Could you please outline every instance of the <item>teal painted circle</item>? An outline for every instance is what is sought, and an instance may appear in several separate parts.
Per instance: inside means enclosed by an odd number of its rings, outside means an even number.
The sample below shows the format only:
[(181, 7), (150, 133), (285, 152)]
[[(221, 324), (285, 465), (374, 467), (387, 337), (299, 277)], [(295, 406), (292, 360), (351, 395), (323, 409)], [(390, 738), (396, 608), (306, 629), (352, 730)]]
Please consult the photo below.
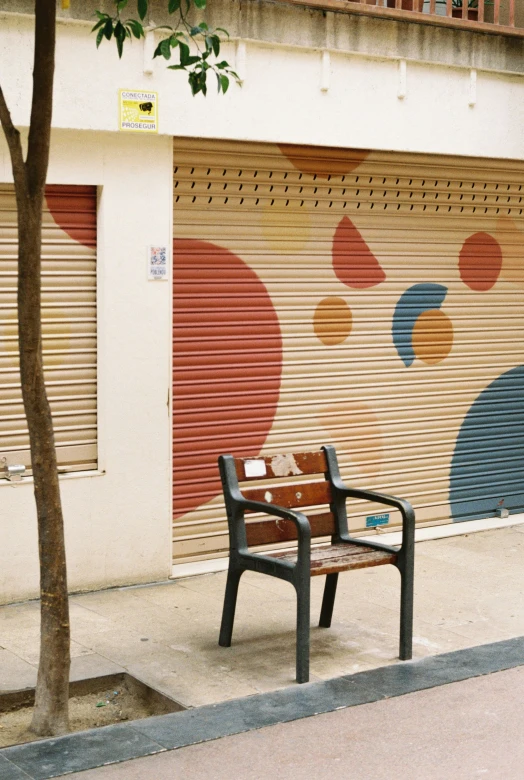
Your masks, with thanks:
[(498, 377), (479, 395), (466, 415), (458, 436), (451, 467), (449, 500), (454, 521), (494, 516), (500, 506), (515, 512), (524, 510), (524, 366), (519, 366)]

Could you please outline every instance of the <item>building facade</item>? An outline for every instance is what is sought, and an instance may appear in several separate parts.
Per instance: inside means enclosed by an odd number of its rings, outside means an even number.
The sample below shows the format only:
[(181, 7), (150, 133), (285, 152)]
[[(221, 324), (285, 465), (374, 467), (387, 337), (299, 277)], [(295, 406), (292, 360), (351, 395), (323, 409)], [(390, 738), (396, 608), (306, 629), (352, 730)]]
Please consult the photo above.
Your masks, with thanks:
[[(184, 77), (151, 59), (156, 33), (129, 46), (121, 62), (112, 46), (94, 47), (91, 13), (99, 4), (72, 2), (59, 21), (52, 152), (44, 217), (44, 349), (60, 462), (71, 590), (166, 579), (174, 570), (186, 573), (225, 554), (227, 535), (215, 462), (220, 451), (256, 456), (336, 444), (347, 480), (403, 495), (413, 501), (421, 525), (466, 520), (524, 508), (522, 441), (524, 246), (523, 191), (524, 37), (517, 10), (502, 6), (498, 23), (440, 17), (430, 11), (380, 8), (342, 1), (212, 0), (206, 19), (231, 33), (223, 52), (243, 81), (223, 95), (192, 98)], [(15, 482), (0, 477), (0, 601), (34, 597), (38, 587), (36, 520), (17, 367), (15, 288), (16, 216), (8, 151), (0, 142), (0, 302), (0, 449), (6, 465), (25, 464), (30, 474)], [(0, 3), (1, 80), (16, 125), (28, 127), (32, 60), (31, 2)], [(158, 133), (136, 133), (119, 130), (119, 94), (124, 88), (158, 95)], [(174, 266), (163, 282), (148, 277), (150, 247), (173, 247)], [(376, 522), (374, 507), (350, 507), (351, 523), (357, 533)], [(151, 22), (164, 23), (163, 2), (153, 3)], [(397, 519), (393, 513), (380, 521), (394, 528)]]

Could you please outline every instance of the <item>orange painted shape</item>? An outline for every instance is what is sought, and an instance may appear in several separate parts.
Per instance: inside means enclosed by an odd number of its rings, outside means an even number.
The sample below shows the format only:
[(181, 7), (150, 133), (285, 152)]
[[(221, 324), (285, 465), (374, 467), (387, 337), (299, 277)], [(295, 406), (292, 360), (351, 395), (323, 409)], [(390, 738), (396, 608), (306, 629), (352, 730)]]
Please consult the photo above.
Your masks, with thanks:
[(486, 291), (492, 288), (498, 279), (502, 265), (502, 253), (501, 248), (497, 240), (487, 233), (483, 232), (478, 232), (467, 238), (460, 252), (459, 259), (459, 270), (461, 278), (468, 287), (475, 291)]
[(272, 427), (278, 403), (282, 368), (282, 340), (278, 318), (267, 289), (259, 277), (241, 258), (224, 248), (205, 241), (181, 239), (173, 241), (174, 273), (173, 373), (173, 421), (174, 517), (180, 517), (222, 493), (216, 457), (223, 452), (245, 457), (258, 455)]
[(313, 322), (314, 331), (318, 339), (327, 346), (336, 345), (345, 341), (351, 333), (352, 325), (352, 315), (350, 307), (341, 297), (326, 297), (319, 303), (315, 311)]
[(330, 176), (340, 176), (350, 173), (360, 165), (370, 154), (370, 150), (304, 146), (292, 144), (278, 144), (279, 148), (283, 155), (287, 157), (296, 169), (305, 174), (314, 175), (322, 179), (326, 179)]
[(443, 361), (449, 354), (453, 345), (453, 326), (451, 321), (443, 311), (436, 309), (432, 309), (422, 313), (415, 322), (412, 335), (412, 343), (414, 352), (417, 358), (430, 365)]
[(371, 251), (361, 234), (346, 215), (339, 223), (334, 236), (332, 251), (333, 268), (339, 280), (347, 286), (358, 289), (370, 288), (377, 285), (386, 279), (386, 275), (375, 256)]
[(56, 224), (75, 241), (88, 247), (96, 247), (97, 209), (97, 198), (96, 187), (92, 185), (45, 185), (45, 197), (48, 208)]
[(335, 440), (335, 444), (349, 452), (352, 462), (368, 477), (376, 477), (380, 472), (383, 455), (382, 451), (383, 445), (380, 424), (376, 415), (367, 404), (360, 402), (350, 402), (330, 405), (323, 408), (318, 418), (320, 423)]

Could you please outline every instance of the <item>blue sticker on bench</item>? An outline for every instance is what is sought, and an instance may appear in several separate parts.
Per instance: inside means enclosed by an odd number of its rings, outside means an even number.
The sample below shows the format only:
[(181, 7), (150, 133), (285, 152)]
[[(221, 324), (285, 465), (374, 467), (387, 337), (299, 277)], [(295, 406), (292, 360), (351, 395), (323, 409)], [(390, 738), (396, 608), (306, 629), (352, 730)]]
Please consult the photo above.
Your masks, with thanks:
[(374, 515), (366, 517), (366, 526), (367, 528), (371, 527), (375, 527), (381, 525), (385, 525), (389, 523), (390, 514), (386, 513), (384, 514)]

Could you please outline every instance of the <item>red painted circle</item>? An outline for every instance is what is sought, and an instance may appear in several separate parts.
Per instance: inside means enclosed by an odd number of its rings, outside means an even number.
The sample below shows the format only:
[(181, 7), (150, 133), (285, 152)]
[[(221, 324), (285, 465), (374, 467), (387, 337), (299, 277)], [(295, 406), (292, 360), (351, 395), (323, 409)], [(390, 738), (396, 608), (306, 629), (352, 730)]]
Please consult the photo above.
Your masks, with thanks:
[(498, 279), (502, 265), (502, 252), (499, 244), (492, 236), (484, 232), (477, 232), (465, 240), (459, 256), (459, 270), (461, 278), (467, 286), (476, 291), (486, 291), (492, 288)]
[(45, 190), (45, 196), (48, 208), (56, 224), (75, 241), (88, 247), (96, 248), (97, 206), (96, 187), (91, 185), (51, 185), (47, 184)]
[(178, 517), (208, 501), (219, 493), (221, 488), (217, 465), (218, 454), (241, 456), (258, 455), (272, 426), (278, 402), (282, 368), (282, 340), (278, 318), (266, 288), (255, 272), (238, 257), (226, 249), (203, 241), (181, 239), (174, 241), (174, 387), (174, 516)]

